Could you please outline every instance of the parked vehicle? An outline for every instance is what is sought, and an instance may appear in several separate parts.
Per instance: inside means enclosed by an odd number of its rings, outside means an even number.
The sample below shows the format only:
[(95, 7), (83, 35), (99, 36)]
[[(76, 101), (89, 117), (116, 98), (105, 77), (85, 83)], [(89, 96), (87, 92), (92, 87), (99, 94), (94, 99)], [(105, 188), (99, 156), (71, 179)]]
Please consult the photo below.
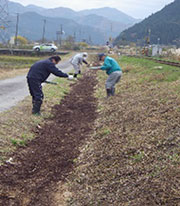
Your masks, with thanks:
[(33, 47), (33, 50), (37, 52), (42, 51), (54, 52), (58, 49), (54, 44), (50, 43), (44, 43), (46, 44), (36, 45)]

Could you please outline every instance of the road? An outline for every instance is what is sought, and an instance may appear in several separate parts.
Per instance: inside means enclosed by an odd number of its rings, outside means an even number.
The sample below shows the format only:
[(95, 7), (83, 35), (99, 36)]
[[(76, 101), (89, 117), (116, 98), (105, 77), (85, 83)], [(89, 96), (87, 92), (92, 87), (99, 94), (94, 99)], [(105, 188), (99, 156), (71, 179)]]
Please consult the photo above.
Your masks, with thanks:
[[(29, 93), (26, 80), (26, 75), (20, 75), (22, 76), (17, 76), (13, 78), (2, 80), (0, 80), (0, 112), (6, 111), (7, 110), (14, 106), (19, 102), (23, 100), (25, 97), (29, 95)], [(70, 63), (66, 60), (57, 65), (58, 69), (59, 68), (64, 72), (70, 72), (72, 69), (72, 67)], [(54, 74), (49, 76), (48, 80), (51, 80), (55, 78)]]

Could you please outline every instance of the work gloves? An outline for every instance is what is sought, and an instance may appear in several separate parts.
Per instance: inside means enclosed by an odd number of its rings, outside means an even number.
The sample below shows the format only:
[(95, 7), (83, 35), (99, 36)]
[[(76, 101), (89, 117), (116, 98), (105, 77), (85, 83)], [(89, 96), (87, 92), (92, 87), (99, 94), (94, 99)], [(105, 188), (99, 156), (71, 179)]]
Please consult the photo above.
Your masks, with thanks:
[(73, 80), (74, 79), (73, 75), (68, 75), (68, 80)]

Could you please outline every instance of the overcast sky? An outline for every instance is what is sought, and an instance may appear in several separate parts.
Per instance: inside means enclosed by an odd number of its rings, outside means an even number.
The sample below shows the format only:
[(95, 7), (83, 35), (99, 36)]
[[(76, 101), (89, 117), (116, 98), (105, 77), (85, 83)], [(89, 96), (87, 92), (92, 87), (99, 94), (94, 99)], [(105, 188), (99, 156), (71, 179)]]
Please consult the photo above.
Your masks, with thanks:
[(12, 1), (21, 3), (25, 6), (31, 4), (32, 4), (46, 8), (67, 7), (77, 11), (85, 9), (97, 8), (106, 7), (111, 7), (116, 8), (129, 15), (136, 18), (140, 18), (142, 19), (160, 10), (166, 5), (174, 1), (175, 0), (149, 0), (151, 1), (145, 0), (12, 0)]

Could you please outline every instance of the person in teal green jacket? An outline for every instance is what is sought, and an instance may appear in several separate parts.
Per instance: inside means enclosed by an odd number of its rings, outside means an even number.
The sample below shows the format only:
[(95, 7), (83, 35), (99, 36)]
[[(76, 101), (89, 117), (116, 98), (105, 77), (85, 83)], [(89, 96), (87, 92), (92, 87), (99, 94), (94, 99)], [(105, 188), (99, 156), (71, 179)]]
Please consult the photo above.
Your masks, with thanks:
[(115, 94), (115, 85), (120, 81), (122, 74), (122, 70), (120, 66), (115, 59), (105, 55), (104, 53), (100, 53), (99, 55), (98, 53), (99, 61), (104, 61), (104, 64), (99, 68), (102, 70), (106, 71), (108, 77), (106, 81), (105, 86), (107, 94), (107, 97), (114, 96)]

